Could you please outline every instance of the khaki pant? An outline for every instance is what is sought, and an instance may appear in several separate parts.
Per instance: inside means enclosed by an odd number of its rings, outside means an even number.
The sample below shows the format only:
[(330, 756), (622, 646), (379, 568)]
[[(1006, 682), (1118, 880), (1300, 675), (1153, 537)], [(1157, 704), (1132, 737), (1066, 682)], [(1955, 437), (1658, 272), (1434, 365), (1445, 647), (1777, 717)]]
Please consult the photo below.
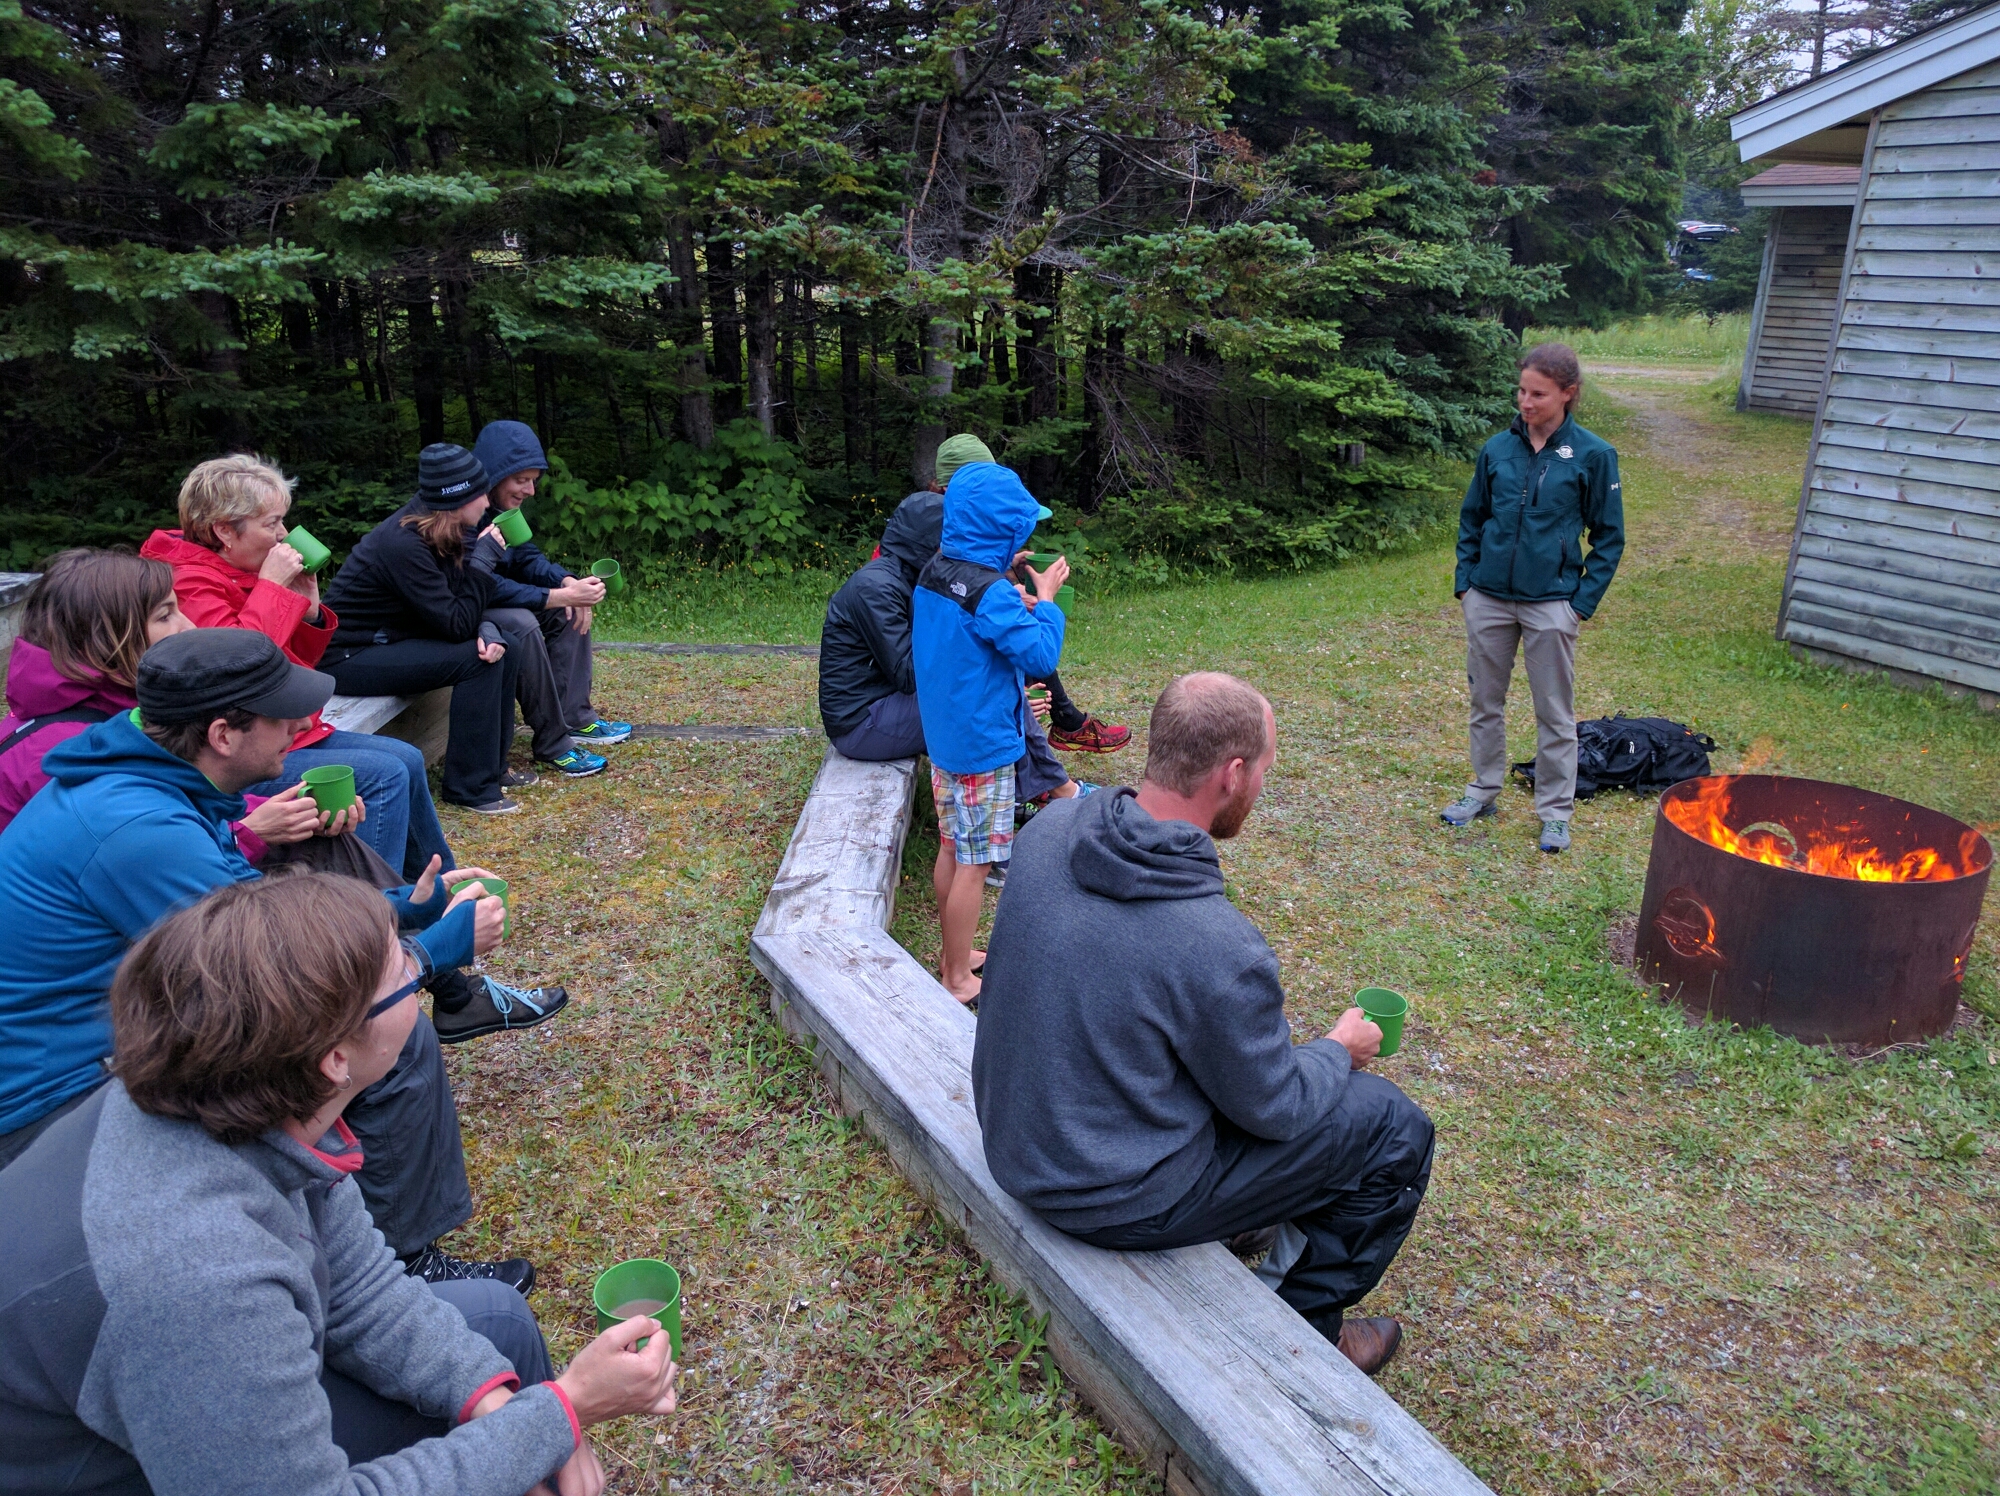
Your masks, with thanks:
[(1573, 809), (1577, 761), (1577, 738), (1574, 702), (1574, 650), (1581, 620), (1566, 600), (1509, 603), (1469, 588), (1461, 599), (1468, 641), (1467, 669), (1470, 692), (1470, 751), (1474, 776), (1466, 794), (1485, 803), (1498, 798), (1507, 769), (1505, 705), (1518, 645), (1524, 654), (1538, 725), (1535, 798), (1537, 814), (1544, 820), (1569, 821)]

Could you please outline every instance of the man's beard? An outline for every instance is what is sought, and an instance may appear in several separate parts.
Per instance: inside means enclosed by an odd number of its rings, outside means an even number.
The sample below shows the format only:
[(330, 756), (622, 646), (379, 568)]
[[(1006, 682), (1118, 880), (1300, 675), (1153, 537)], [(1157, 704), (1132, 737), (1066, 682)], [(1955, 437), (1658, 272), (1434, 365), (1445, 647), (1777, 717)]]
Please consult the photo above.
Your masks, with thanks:
[(1247, 788), (1219, 808), (1210, 828), (1211, 837), (1217, 840), (1231, 839), (1238, 834), (1255, 803), (1257, 796)]

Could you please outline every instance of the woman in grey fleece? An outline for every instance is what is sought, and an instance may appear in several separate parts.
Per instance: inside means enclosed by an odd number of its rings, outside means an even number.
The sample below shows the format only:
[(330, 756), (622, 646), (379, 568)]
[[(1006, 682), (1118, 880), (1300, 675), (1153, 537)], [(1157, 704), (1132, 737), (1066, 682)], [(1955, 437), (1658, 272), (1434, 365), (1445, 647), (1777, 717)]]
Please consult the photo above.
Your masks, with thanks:
[[(415, 971), (396, 940), (390, 909), (367, 884), (316, 873), (228, 886), (158, 926), (134, 947), (111, 988), (116, 1078), (50, 1129), (0, 1177), (0, 1490), (20, 1496), (69, 1491), (199, 1496), (404, 1496), (451, 1491), (458, 1496), (597, 1496), (605, 1480), (582, 1429), (615, 1416), (674, 1408), (668, 1338), (653, 1319), (631, 1319), (600, 1336), (557, 1378), (527, 1304), (511, 1287), (487, 1280), (430, 1285), (407, 1275), (372, 1224), (353, 1178), (361, 1157), (340, 1115), (351, 1096), (389, 1071), (417, 1015)], [(313, 959), (297, 959), (303, 931)]]

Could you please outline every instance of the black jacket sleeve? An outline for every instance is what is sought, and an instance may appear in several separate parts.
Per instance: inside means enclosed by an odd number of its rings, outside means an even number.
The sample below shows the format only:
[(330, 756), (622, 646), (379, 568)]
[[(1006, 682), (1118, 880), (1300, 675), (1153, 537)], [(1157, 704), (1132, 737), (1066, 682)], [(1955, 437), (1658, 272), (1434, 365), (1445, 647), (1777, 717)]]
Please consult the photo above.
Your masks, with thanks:
[(455, 643), (474, 639), (491, 598), (493, 569), (501, 548), (490, 538), (474, 543), (461, 566), (448, 567), (412, 528), (400, 531), (405, 540), (395, 547), (390, 579), (404, 601), (415, 634)]
[(861, 604), (849, 610), (849, 620), (861, 635), (878, 669), (891, 682), (898, 693), (911, 694), (916, 690), (911, 635), (911, 595), (908, 589), (879, 583), (869, 588)]

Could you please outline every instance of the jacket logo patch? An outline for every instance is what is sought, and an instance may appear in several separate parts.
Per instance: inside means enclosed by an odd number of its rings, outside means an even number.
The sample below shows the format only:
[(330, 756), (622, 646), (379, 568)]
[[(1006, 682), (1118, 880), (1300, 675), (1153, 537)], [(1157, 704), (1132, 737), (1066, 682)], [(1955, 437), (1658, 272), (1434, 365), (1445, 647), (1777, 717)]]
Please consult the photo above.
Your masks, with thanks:
[(955, 597), (964, 598), (967, 594), (967, 589), (964, 583), (960, 582), (954, 582), (949, 585), (949, 589)]
[(1557, 454), (1562, 459), (1567, 460), (1573, 457), (1573, 448), (1566, 444), (1558, 447)]

